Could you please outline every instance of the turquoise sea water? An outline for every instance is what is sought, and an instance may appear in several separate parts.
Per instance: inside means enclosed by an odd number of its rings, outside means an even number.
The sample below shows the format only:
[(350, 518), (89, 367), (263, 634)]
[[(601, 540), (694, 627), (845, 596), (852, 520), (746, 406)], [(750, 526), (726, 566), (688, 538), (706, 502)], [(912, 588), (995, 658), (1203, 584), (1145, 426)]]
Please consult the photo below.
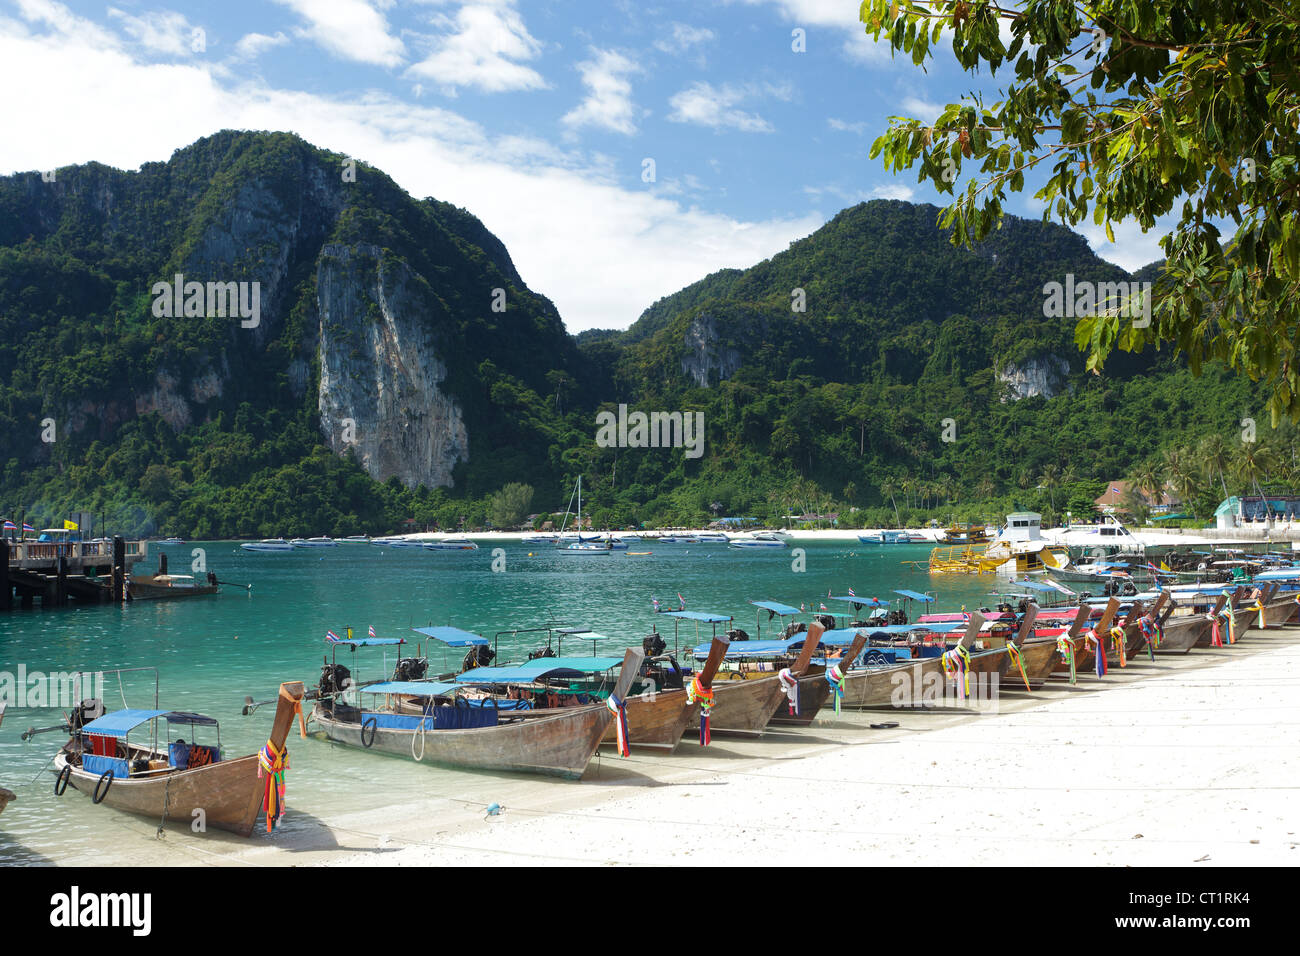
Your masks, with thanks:
[[(480, 550), (451, 553), (345, 544), (333, 549), (251, 554), (229, 541), (153, 547), (143, 569), (153, 570), (160, 549), (176, 574), (188, 571), (193, 548), (204, 548), (207, 564), (223, 581), (253, 583), (252, 591), (225, 587), (220, 595), (170, 602), (0, 613), (0, 674), (157, 666), (162, 708), (205, 712), (221, 721), (221, 744), (230, 757), (254, 752), (265, 740), (274, 708), (265, 707), (251, 718), (239, 715), (244, 696), (272, 699), (281, 681), (303, 679), (311, 687), (329, 651), (326, 630), (364, 636), (372, 624), (380, 637), (420, 638), (408, 629), (428, 624), (449, 624), (492, 638), (497, 632), (555, 622), (592, 628), (609, 638), (595, 649), (602, 654), (639, 644), (655, 625), (673, 647), (673, 619), (654, 615), (651, 598), (674, 608), (680, 592), (688, 610), (723, 612), (756, 638), (756, 611), (747, 600), (771, 599), (812, 609), (825, 602), (835, 613), (847, 607), (824, 597), (851, 589), (860, 597), (892, 597), (894, 587), (937, 592), (937, 610), (988, 604), (993, 578), (934, 578), (903, 563), (928, 556), (929, 545), (873, 546), (854, 542), (791, 542), (791, 549), (738, 551), (719, 545), (657, 545), (646, 541), (632, 549), (654, 552), (641, 558), (619, 554), (580, 557), (518, 544), (480, 541)], [(41, 771), (65, 739), (59, 732), (20, 742), (19, 733), (63, 719), (58, 708), (19, 708), (12, 703), (0, 728), (0, 782), (19, 798), (0, 815), (0, 862), (114, 862), (123, 832), (117, 824), (136, 819), (133, 840), (146, 828), (138, 819), (94, 806), (71, 791), (57, 800), (52, 793), (53, 775)], [(439, 774), (454, 773), (291, 736), (290, 805), (316, 817), (392, 802), (434, 787)], [(153, 673), (110, 679), (105, 688), (106, 707), (153, 707)], [(339, 652), (357, 678), (380, 677), (394, 652)], [(500, 641), (500, 663), (517, 659), (544, 642), (544, 635), (504, 636)], [(457, 669), (463, 652), (429, 648), (432, 671)], [(682, 623), (683, 648), (708, 638), (712, 628)], [(564, 642), (566, 654), (591, 654), (590, 641)], [(493, 572), (494, 548), (503, 549), (504, 571)], [(793, 570), (799, 547), (805, 570)]]

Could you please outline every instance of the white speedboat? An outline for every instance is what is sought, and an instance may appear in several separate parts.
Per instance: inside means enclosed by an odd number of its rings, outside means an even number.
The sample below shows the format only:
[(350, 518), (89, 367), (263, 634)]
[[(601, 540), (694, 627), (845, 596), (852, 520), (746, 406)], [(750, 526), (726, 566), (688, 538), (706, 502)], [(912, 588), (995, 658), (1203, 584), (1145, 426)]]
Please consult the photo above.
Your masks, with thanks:
[(338, 545), (333, 539), (326, 536), (319, 536), (307, 539), (296, 538), (291, 540), (290, 543), (294, 548), (306, 549), (311, 548), (332, 548)]
[(697, 533), (695, 537), (698, 542), (703, 543), (729, 543), (731, 539), (726, 534), (721, 532), (706, 531)]
[(293, 545), (285, 539), (281, 538), (277, 539), (264, 539), (258, 542), (249, 542), (241, 544), (240, 547), (245, 550), (255, 552), (289, 552), (294, 550)]
[(354, 535), (335, 540), (337, 544), (369, 544), (371, 540), (367, 535)]
[(738, 537), (731, 539), (728, 546), (734, 549), (749, 550), (771, 548), (787, 548), (787, 542), (775, 536), (769, 537), (760, 536), (761, 532), (747, 537)]
[(466, 537), (449, 537), (440, 540), (424, 542), (422, 546), (425, 550), (434, 551), (463, 551), (478, 550), (478, 545)]
[(560, 536), (551, 534), (538, 534), (534, 535), (526, 535), (521, 539), (521, 543), (527, 545), (546, 545), (553, 546), (560, 543)]

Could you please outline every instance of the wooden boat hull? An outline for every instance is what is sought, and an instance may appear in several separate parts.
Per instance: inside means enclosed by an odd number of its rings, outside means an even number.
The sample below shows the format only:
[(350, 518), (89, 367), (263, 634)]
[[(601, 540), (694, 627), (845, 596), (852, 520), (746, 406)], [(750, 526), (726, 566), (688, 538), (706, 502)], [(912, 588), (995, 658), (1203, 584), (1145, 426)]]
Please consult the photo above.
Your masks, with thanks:
[(1154, 648), (1156, 654), (1187, 654), (1193, 646), (1197, 646), (1202, 635), (1210, 631), (1210, 622), (1203, 613), (1185, 615), (1172, 615), (1164, 622), (1159, 646)]
[[(153, 777), (113, 779), (101, 803), (105, 806), (150, 818), (160, 823), (166, 819), (186, 823), (198, 818), (194, 811), (201, 811), (206, 826), (246, 836), (250, 835), (262, 805), (265, 782), (258, 777), (258, 756), (250, 755), (189, 770), (178, 771)], [(73, 766), (68, 783), (71, 787), (88, 796), (94, 795), (100, 776)], [(56, 755), (52, 769), (58, 775), (69, 762), (66, 748)]]
[(771, 714), (770, 724), (778, 726), (806, 726), (810, 725), (826, 702), (830, 692), (830, 686), (825, 677), (825, 668), (821, 666), (809, 668), (809, 672), (799, 679), (797, 697), (799, 709), (797, 714), (790, 714), (788, 699), (782, 694)]
[[(1029, 640), (1019, 646), (1025, 673), (1031, 690), (1040, 689), (1050, 676), (1057, 661), (1056, 645), (1054, 640)], [(1025, 685), (1018, 668), (1012, 664), (1011, 657), (1003, 648), (971, 655), (971, 673), (998, 673), (1000, 685), (1010, 690), (1023, 689)]]
[(731, 734), (762, 735), (774, 713), (776, 706), (784, 697), (778, 680), (775, 676), (749, 679), (716, 680), (713, 686), (715, 698), (710, 718), (711, 731)]
[(534, 773), (571, 779), (580, 779), (610, 725), (612, 713), (604, 704), (575, 708), (561, 715), (519, 719), (483, 728), (418, 731), (376, 727), (365, 735), (369, 745), (362, 740), (362, 724), (337, 720), (317, 706), (311, 717), (329, 740), (356, 748), (399, 756), (435, 765), (480, 770)]
[[(627, 699), (626, 706), (630, 746), (670, 752), (674, 750), (691, 724), (699, 720), (699, 704), (688, 703), (686, 690), (659, 691), (654, 697), (636, 696)], [(611, 722), (601, 742), (610, 745), (616, 742), (616, 729)]]
[(132, 601), (155, 600), (171, 600), (216, 594), (220, 588), (215, 585), (206, 585), (191, 587), (174, 587), (154, 585), (144, 581), (132, 580), (127, 583), (128, 600)]
[[(1239, 641), (1254, 625), (1258, 617), (1257, 612), (1246, 612), (1243, 608), (1238, 608), (1234, 610), (1235, 616), (1235, 639)], [(1196, 642), (1196, 647), (1213, 647), (1213, 628), (1211, 622), (1207, 620), (1206, 627)], [(1225, 646), (1228, 642), (1228, 624), (1227, 620), (1220, 620), (1220, 638)]]
[(1264, 619), (1265, 627), (1276, 627), (1284, 625), (1294, 620), (1300, 608), (1300, 604), (1296, 600), (1294, 594), (1289, 594), (1284, 598), (1276, 598), (1264, 606)]
[(840, 706), (855, 709), (906, 707), (919, 706), (924, 700), (924, 692), (927, 686), (933, 688), (937, 679), (941, 685), (945, 678), (941, 657), (932, 657), (876, 669), (851, 670), (843, 682), (844, 697)]

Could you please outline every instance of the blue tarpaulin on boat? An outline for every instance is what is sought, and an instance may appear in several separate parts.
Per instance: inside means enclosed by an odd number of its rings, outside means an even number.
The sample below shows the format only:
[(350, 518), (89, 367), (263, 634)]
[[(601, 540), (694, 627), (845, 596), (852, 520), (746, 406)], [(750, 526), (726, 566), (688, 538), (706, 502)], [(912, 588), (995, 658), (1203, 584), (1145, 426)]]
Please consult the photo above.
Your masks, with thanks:
[(368, 685), (360, 688), (360, 692), (378, 694), (396, 694), (418, 696), (438, 696), (453, 693), (458, 689), (455, 683), (449, 683), (414, 681), (386, 681), (380, 683)]
[[(740, 641), (731, 643), (725, 655), (726, 659), (733, 660), (752, 657), (776, 657), (788, 654), (795, 645), (802, 645), (804, 638), (803, 633), (790, 639), (776, 640)], [(711, 647), (711, 643), (700, 645), (693, 650), (696, 658), (702, 660), (707, 658)]]
[(729, 622), (733, 620), (732, 616), (712, 613), (689, 611), (661, 611), (658, 613), (683, 619), (693, 620), (706, 623), (722, 623)]
[(490, 643), (488, 639), (467, 631), (458, 628), (447, 626), (434, 626), (421, 628), (411, 628), (415, 632), (435, 639), (451, 647), (483, 646)]
[(165, 715), (169, 711), (161, 710), (126, 709), (109, 713), (83, 726), (83, 733), (117, 737), (125, 737), (132, 729), (149, 720)]
[(1050, 585), (1034, 581), (1023, 580), (1011, 582), (1014, 586), (1026, 588), (1032, 590), (1043, 592), (1055, 592), (1059, 593), (1059, 589)]
[(458, 676), (456, 681), (467, 684), (530, 683), (546, 677), (579, 677), (610, 670), (622, 664), (623, 658), (607, 657), (557, 657), (539, 659), (511, 667), (486, 667), (473, 669)]
[(750, 601), (751, 604), (770, 611), (782, 616), (796, 615), (804, 612), (797, 608), (777, 602), (771, 601)]
[(882, 634), (891, 635), (907, 634), (912, 632), (921, 631), (936, 633), (946, 633), (966, 629), (966, 623), (961, 621), (926, 624), (886, 625), (836, 629), (825, 631), (819, 642), (832, 646), (846, 646), (852, 643), (854, 636), (861, 631), (869, 636)]
[(923, 602), (931, 602), (935, 600), (933, 596), (912, 590), (906, 589), (896, 589), (893, 593), (915, 600)]
[(98, 776), (111, 771), (115, 779), (126, 779), (129, 775), (129, 769), (126, 759), (108, 757), (89, 754), (82, 754), (82, 769), (86, 772)]

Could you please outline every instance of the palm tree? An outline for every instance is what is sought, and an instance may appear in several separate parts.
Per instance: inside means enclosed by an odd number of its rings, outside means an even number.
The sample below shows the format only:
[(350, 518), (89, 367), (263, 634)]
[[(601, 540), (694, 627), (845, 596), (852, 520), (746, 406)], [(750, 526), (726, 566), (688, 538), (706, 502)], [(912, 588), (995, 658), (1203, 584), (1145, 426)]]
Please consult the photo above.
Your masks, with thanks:
[(896, 520), (896, 527), (901, 527), (901, 520), (895, 498), (895, 494), (897, 490), (897, 484), (891, 479), (886, 479), (880, 483), (880, 492), (882, 497), (888, 497), (895, 512)]
[(1158, 504), (1161, 497), (1164, 484), (1164, 480), (1161, 466), (1153, 459), (1148, 459), (1135, 468), (1129, 480), (1131, 485), (1147, 495), (1149, 504)]
[(1061, 478), (1060, 468), (1054, 464), (1047, 464), (1044, 468), (1039, 480), (1040, 486), (1048, 493), (1051, 510), (1055, 512), (1054, 492), (1059, 487)]
[(1266, 497), (1263, 493), (1260, 482), (1261, 477), (1266, 483), (1271, 472), (1276, 465), (1277, 457), (1271, 446), (1263, 442), (1243, 443), (1243, 449), (1237, 461), (1238, 476), (1264, 500), (1266, 510), (1271, 515)]
[(1202, 465), (1207, 472), (1208, 479), (1212, 481), (1216, 471), (1219, 477), (1224, 497), (1228, 498), (1228, 491), (1224, 474), (1226, 469), (1230, 466), (1232, 459), (1227, 443), (1223, 437), (1215, 432), (1204, 437), (1198, 446), (1197, 453)]

